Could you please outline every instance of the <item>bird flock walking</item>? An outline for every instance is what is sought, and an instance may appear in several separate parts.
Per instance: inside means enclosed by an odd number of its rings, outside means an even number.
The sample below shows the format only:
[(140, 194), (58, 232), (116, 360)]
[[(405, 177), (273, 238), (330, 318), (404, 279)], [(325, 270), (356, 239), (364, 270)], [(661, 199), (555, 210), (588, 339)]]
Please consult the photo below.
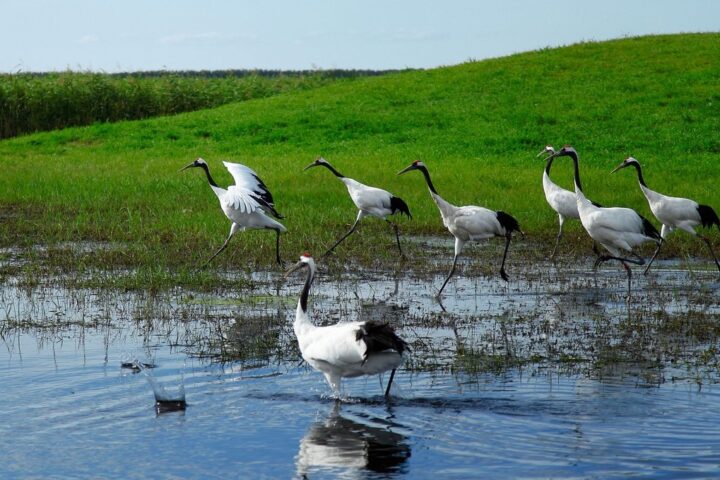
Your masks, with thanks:
[[(579, 155), (571, 145), (556, 150), (548, 144), (539, 154), (546, 162), (542, 178), (542, 185), (546, 200), (558, 216), (559, 228), (550, 258), (555, 259), (566, 219), (578, 219), (593, 242), (593, 249), (597, 255), (593, 269), (608, 261), (618, 261), (627, 273), (627, 299), (631, 298), (632, 271), (629, 264), (645, 265), (645, 259), (635, 252), (635, 248), (646, 242), (654, 243), (656, 248), (644, 271), (646, 275), (672, 230), (682, 230), (701, 239), (706, 245), (719, 271), (720, 265), (709, 238), (695, 231), (698, 226), (720, 228), (720, 219), (711, 207), (689, 199), (667, 196), (651, 190), (645, 182), (641, 165), (635, 158), (629, 157), (610, 173), (629, 167), (635, 168), (641, 191), (647, 199), (650, 210), (662, 226), (660, 233), (650, 221), (631, 208), (602, 206), (590, 200), (586, 195), (581, 181)], [(339, 322), (335, 325), (315, 326), (308, 312), (308, 296), (317, 271), (317, 264), (310, 253), (303, 253), (297, 263), (285, 273), (285, 277), (300, 269), (307, 269), (307, 276), (299, 298), (293, 327), (303, 359), (311, 366), (322, 373), (335, 394), (340, 394), (341, 379), (391, 372), (384, 395), (389, 396), (396, 369), (401, 365), (409, 346), (389, 324), (375, 321)], [(273, 197), (266, 185), (252, 169), (237, 163), (223, 162), (236, 183), (224, 190), (213, 180), (207, 162), (199, 158), (180, 171), (194, 167), (202, 169), (226, 216), (232, 222), (229, 234), (222, 246), (204, 263), (203, 268), (225, 249), (236, 232), (251, 229), (267, 229), (276, 231), (276, 261), (282, 265), (280, 253), (280, 234), (288, 230), (278, 220), (284, 218), (276, 211)], [(518, 221), (508, 213), (479, 206), (456, 206), (441, 197), (434, 186), (427, 166), (419, 159), (400, 171), (398, 176), (417, 169), (422, 174), (444, 225), (455, 239), (454, 254), (451, 268), (436, 295), (438, 301), (455, 272), (460, 254), (466, 243), (499, 237), (505, 241), (499, 273), (503, 281), (509, 281), (505, 266), (514, 231), (525, 237)], [(370, 216), (385, 220), (394, 231), (399, 253), (404, 257), (397, 224), (389, 218), (399, 213), (413, 218), (405, 201), (385, 190), (363, 184), (342, 174), (325, 159), (320, 157), (304, 168), (324, 167), (345, 185), (359, 213), (350, 229), (330, 246), (321, 258), (329, 254), (354, 232), (363, 218)], [(574, 190), (564, 189), (550, 179), (552, 163), (563, 156), (572, 160)], [(604, 248), (607, 253), (599, 253), (596, 244)]]
[(605, 261), (614, 260), (619, 261), (627, 273), (628, 283), (628, 300), (631, 292), (631, 285), (632, 271), (628, 263), (640, 265), (645, 263), (644, 259), (634, 252), (633, 248), (647, 241), (654, 241), (659, 245), (663, 242), (658, 231), (649, 221), (630, 208), (616, 207), (602, 207), (590, 201), (584, 194), (580, 176), (578, 155), (574, 148), (565, 145), (560, 151), (550, 154), (552, 158), (566, 156), (572, 159), (574, 170), (574, 185), (578, 214), (583, 227), (591, 238), (607, 250), (611, 255), (598, 255), (594, 265), (595, 268)]

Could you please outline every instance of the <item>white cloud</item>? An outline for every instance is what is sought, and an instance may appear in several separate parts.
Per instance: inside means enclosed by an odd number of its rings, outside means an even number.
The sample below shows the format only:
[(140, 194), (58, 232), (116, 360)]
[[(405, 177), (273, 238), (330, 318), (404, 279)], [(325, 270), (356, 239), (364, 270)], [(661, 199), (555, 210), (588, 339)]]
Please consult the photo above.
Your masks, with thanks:
[(353, 29), (347, 29), (340, 32), (321, 31), (317, 30), (306, 32), (302, 37), (304, 40), (315, 41), (332, 38), (334, 42), (339, 38), (352, 39), (356, 41), (391, 42), (394, 43), (415, 43), (444, 41), (450, 39), (451, 35), (445, 32), (400, 29), (396, 30), (380, 30), (368, 31)]
[(447, 33), (424, 31), (414, 31), (400, 30), (398, 31), (385, 33), (388, 38), (394, 41), (403, 42), (423, 42), (445, 40), (450, 37)]
[(99, 37), (97, 35), (91, 34), (87, 34), (89, 35), (85, 35), (77, 40), (77, 43), (82, 44), (91, 44), (96, 43), (99, 41)]

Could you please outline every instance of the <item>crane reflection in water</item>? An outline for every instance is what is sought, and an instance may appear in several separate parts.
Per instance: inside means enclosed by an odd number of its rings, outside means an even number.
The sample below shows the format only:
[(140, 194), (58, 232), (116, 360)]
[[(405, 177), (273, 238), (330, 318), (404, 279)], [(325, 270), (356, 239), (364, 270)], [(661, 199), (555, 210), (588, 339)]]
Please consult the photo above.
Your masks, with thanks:
[(313, 471), (322, 470), (330, 470), (339, 475), (365, 471), (379, 473), (406, 473), (408, 469), (407, 461), (411, 455), (411, 449), (406, 436), (396, 431), (403, 428), (389, 420), (377, 418), (366, 418), (367, 422), (353, 419), (341, 412), (341, 402), (336, 402), (325, 421), (313, 423), (300, 442), (296, 463), (296, 471), (299, 478), (308, 478)]

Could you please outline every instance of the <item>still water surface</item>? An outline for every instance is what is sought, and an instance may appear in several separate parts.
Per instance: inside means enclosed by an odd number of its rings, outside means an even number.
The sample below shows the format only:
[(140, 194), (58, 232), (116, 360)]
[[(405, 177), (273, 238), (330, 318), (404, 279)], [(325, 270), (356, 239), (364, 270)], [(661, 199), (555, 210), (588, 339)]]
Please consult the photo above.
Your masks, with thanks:
[[(691, 368), (651, 342), (640, 345), (659, 361), (572, 366), (540, 359), (507, 368), (461, 368), (454, 358), (457, 348), (515, 349), (522, 355), (567, 348), (579, 356), (593, 356), (607, 323), (620, 326), (616, 337), (602, 339), (616, 345), (629, 341), (621, 335), (643, 335), (621, 330), (630, 315), (653, 318), (661, 311), (675, 319), (700, 312), (717, 321), (718, 301), (693, 302), (687, 293), (655, 298), (658, 308), (642, 306), (650, 297), (641, 297), (632, 315), (623, 301), (622, 276), (612, 269), (599, 274), (600, 285), (564, 275), (564, 285), (552, 288), (538, 279), (505, 287), (491, 277), (452, 282), (446, 313), (429, 299), (426, 279), (365, 274), (348, 283), (320, 278), (314, 295), (315, 315), (328, 321), (365, 315), (415, 320), (398, 325), (399, 332), (415, 345), (414, 356), (437, 355), (433, 369), (412, 361), (413, 368), (397, 372), (393, 400), (385, 401), (378, 378), (346, 380), (343, 401), (332, 399), (321, 375), (307, 368), (292, 349), (291, 325), (300, 279), (281, 288), (268, 278), (265, 293), (251, 301), (239, 293), (229, 299), (178, 292), (158, 297), (65, 290), (47, 287), (24, 290), (8, 284), (0, 297), (1, 347), (0, 352), (0, 478), (626, 478), (632, 476), (659, 478), (708, 478), (720, 475), (720, 402), (716, 371)], [(152, 390), (143, 374), (119, 367), (130, 356), (156, 364), (150, 373), (171, 391), (183, 383), (188, 404), (187, 411), (156, 415)], [(260, 320), (279, 323), (277, 338), (286, 355), (258, 353), (236, 358), (215, 355), (244, 340), (243, 332), (257, 333)], [(638, 287), (658, 293), (676, 292), (688, 280), (681, 271), (668, 270), (651, 280), (638, 280)], [(680, 343), (672, 348), (712, 353), (716, 338)], [(694, 279), (715, 295), (717, 283), (710, 272)]]

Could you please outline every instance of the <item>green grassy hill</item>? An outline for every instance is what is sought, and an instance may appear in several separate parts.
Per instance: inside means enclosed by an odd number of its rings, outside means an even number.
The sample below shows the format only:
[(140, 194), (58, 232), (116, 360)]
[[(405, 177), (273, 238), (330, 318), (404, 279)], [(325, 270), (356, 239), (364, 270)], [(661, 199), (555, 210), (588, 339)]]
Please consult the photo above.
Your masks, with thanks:
[[(635, 38), (550, 49), (433, 70), (393, 74), (170, 117), (62, 130), (0, 142), (3, 172), (0, 176), (0, 246), (18, 246), (50, 263), (86, 266), (191, 267), (222, 243), (230, 227), (200, 171), (176, 172), (200, 155), (208, 161), (216, 179), (223, 186), (232, 181), (219, 160), (238, 161), (256, 170), (273, 192), (278, 210), (286, 216), (285, 257), (294, 259), (301, 250), (319, 252), (347, 229), (357, 214), (342, 184), (323, 169), (301, 170), (321, 154), (347, 176), (386, 189), (407, 200), (415, 219), (400, 222), (404, 233), (444, 233), (442, 224), (420, 175), (412, 173), (398, 178), (395, 174), (415, 159), (426, 161), (439, 193), (455, 204), (478, 204), (514, 214), (538, 250), (551, 250), (558, 221), (543, 199), (541, 180), (544, 163), (534, 156), (546, 144), (573, 144), (580, 154), (586, 195), (602, 204), (630, 206), (652, 218), (631, 170), (609, 175), (610, 170), (630, 154), (642, 161), (648, 186), (667, 194), (690, 197), (720, 210), (720, 194), (717, 189), (720, 153), (720, 34), (693, 34)], [(240, 232), (217, 264), (241, 268), (254, 262), (271, 265), (275, 236), (270, 232)], [(374, 219), (366, 219), (361, 234), (350, 238), (340, 250), (340, 256), (363, 258), (379, 237), (382, 248), (373, 250), (371, 257), (393, 256), (391, 229)], [(123, 248), (106, 248), (96, 255), (70, 254), (59, 248), (43, 254), (28, 247), (72, 241), (117, 241)], [(556, 160), (552, 178), (569, 188), (571, 184), (570, 161)], [(676, 233), (671, 243), (703, 254), (703, 247)], [(588, 243), (579, 225), (568, 225), (568, 242)]]

